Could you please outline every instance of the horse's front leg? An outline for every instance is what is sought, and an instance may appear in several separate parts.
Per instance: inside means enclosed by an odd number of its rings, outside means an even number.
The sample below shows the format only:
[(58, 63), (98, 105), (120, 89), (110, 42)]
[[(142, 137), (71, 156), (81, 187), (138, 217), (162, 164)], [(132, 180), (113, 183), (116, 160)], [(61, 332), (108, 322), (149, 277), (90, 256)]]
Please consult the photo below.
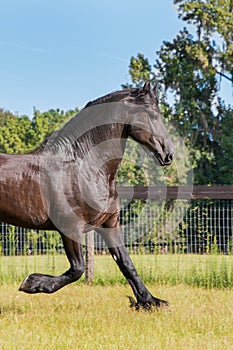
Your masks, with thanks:
[(168, 303), (164, 300), (159, 299), (153, 296), (147, 289), (138, 275), (136, 270), (130, 257), (129, 256), (125, 246), (120, 246), (116, 247), (110, 247), (109, 250), (113, 258), (116, 262), (124, 276), (126, 277), (133, 291), (136, 298), (137, 302), (133, 302), (133, 298), (130, 298), (131, 304), (132, 307), (136, 306), (136, 309), (144, 308), (145, 309), (150, 309), (152, 305), (158, 307), (164, 306), (168, 306)]
[(113, 258), (119, 267), (121, 271), (128, 281), (133, 291), (137, 301), (135, 303), (131, 297), (131, 306), (133, 306), (137, 309), (143, 308), (145, 309), (149, 309), (153, 306), (157, 307), (166, 306), (169, 304), (164, 300), (159, 299), (153, 296), (148, 290), (138, 275), (136, 270), (130, 257), (124, 245), (121, 232), (119, 227), (111, 228), (107, 228), (107, 222), (105, 225), (106, 227), (102, 230), (98, 230), (98, 231), (104, 239)]
[(64, 246), (65, 251), (68, 259), (70, 263), (70, 269), (63, 274), (59, 276), (54, 276), (36, 273), (27, 276), (21, 285), (19, 289), (21, 291), (32, 294), (37, 293), (53, 293), (68, 284), (78, 280), (82, 275), (84, 271), (84, 263), (82, 251), (82, 245), (78, 242), (72, 240), (65, 235), (61, 234)]

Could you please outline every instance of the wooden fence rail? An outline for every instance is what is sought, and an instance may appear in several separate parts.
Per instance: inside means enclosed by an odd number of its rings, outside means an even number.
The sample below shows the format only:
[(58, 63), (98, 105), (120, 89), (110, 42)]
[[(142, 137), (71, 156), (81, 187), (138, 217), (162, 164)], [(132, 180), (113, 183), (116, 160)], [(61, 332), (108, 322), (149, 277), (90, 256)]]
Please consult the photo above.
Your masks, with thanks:
[(118, 186), (117, 189), (120, 198), (125, 199), (180, 199), (233, 199), (233, 186), (170, 186)]

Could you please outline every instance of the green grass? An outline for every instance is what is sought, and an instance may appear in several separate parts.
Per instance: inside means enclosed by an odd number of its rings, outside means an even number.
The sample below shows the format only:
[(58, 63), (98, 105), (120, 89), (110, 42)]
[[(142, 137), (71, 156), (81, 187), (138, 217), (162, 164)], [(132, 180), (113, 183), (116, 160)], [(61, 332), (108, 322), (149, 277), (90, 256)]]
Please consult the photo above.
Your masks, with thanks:
[[(214, 288), (224, 289), (233, 287), (233, 256), (219, 255), (168, 255), (132, 255), (132, 259), (136, 267), (139, 274), (145, 283), (151, 283), (171, 285), (185, 284), (193, 287)], [(44, 256), (18, 256), (8, 257), (0, 256), (0, 283), (15, 281), (19, 282), (29, 273), (37, 272), (53, 274), (59, 274), (64, 272), (68, 267), (67, 258), (63, 255), (46, 255)], [(111, 284), (125, 284), (126, 281), (115, 263), (109, 255), (103, 255), (101, 256), (95, 256), (94, 265), (95, 273), (93, 283), (102, 285)]]
[[(135, 255), (131, 257), (136, 267), (139, 274), (146, 283), (167, 284), (171, 285), (184, 284), (207, 288), (233, 288), (233, 256), (219, 255), (171, 255)], [(109, 256), (98, 256), (95, 258), (96, 274), (95, 272), (94, 282), (106, 284), (111, 283), (125, 283), (125, 280), (114, 263), (112, 263)]]
[(121, 350), (141, 349), (150, 350), (157, 349), (188, 350), (233, 350), (233, 334), (232, 330), (233, 308), (233, 257), (221, 255), (171, 255), (133, 255), (132, 258), (137, 268), (138, 272), (153, 294), (157, 297), (168, 300), (170, 304), (169, 308), (151, 312), (137, 311), (129, 307), (129, 302), (126, 295), (134, 295), (111, 257), (107, 255), (95, 256), (95, 277), (92, 285), (87, 285), (81, 281), (66, 287), (54, 294), (50, 295), (41, 294), (35, 295), (29, 295), (18, 292), (19, 283), (28, 273), (39, 272), (44, 273), (59, 274), (69, 267), (65, 256), (36, 256), (0, 257), (0, 350), (54, 349)]
[(17, 291), (17, 284), (8, 282), (0, 285), (0, 350), (7, 350), (52, 349), (114, 350), (151, 350), (155, 349), (168, 350), (228, 350), (233, 349), (233, 338), (232, 325), (233, 313), (232, 309), (233, 301), (233, 290), (195, 288), (185, 285), (171, 286), (149, 284), (149, 288), (155, 296), (169, 300), (170, 304), (169, 308), (151, 312), (137, 311), (129, 308), (129, 303), (126, 296), (132, 294), (130, 287), (123, 285), (86, 285), (82, 283), (77, 283), (66, 287), (52, 295), (28, 295)]

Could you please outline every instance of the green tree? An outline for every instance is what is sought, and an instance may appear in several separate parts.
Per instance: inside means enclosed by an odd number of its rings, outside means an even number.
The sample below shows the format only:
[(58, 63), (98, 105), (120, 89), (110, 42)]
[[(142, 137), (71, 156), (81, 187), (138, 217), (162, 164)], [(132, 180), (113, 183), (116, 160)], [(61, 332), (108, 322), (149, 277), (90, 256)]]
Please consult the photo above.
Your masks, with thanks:
[(15, 116), (11, 113), (2, 111), (0, 121), (0, 152), (5, 153), (22, 153), (30, 149), (30, 142), (28, 138), (28, 134), (30, 129), (31, 124), (30, 119), (26, 116)]
[(2, 108), (0, 108), (0, 127), (5, 125), (7, 119), (15, 118), (16, 116), (12, 113), (9, 111), (5, 110)]
[(174, 4), (178, 4), (179, 17), (188, 23), (194, 25), (196, 29), (198, 41), (212, 41), (212, 57), (217, 63), (215, 68), (217, 73), (229, 80), (233, 81), (233, 67), (232, 63), (233, 49), (233, 0), (207, 0), (203, 1), (185, 0), (174, 0)]
[[(140, 86), (146, 81), (150, 79), (150, 76), (152, 72), (152, 68), (149, 63), (149, 60), (142, 55), (144, 54), (138, 53), (137, 57), (131, 57), (130, 62), (129, 68), (129, 72), (132, 81), (135, 86)], [(123, 88), (132, 87), (132, 84), (123, 84), (122, 86)]]
[(223, 180), (225, 184), (233, 184), (233, 175), (232, 177), (233, 171), (233, 108), (227, 108), (220, 114), (222, 115), (221, 130), (215, 156), (216, 158), (215, 177), (217, 180), (216, 182), (221, 184)]
[(36, 147), (50, 134), (56, 129), (66, 120), (66, 116), (64, 112), (59, 110), (51, 109), (49, 111), (41, 112), (38, 110), (34, 108), (34, 114), (31, 123), (30, 135), (29, 137), (31, 141), (31, 147), (32, 149)]
[(74, 110), (69, 110), (65, 112), (58, 110), (52, 109), (48, 111), (42, 113), (34, 108), (34, 114), (31, 121), (26, 115), (21, 116), (15, 115), (8, 111), (4, 111), (3, 109), (0, 109), (0, 152), (5, 153), (22, 153), (29, 152), (36, 148), (50, 133), (57, 129), (66, 121), (79, 112), (77, 108)]

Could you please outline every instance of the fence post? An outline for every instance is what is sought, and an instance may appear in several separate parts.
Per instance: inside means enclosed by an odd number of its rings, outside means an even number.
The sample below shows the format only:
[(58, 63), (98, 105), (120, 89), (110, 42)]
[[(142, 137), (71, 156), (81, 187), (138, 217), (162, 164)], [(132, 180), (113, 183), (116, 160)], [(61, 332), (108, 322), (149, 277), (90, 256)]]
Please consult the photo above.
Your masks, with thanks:
[(85, 281), (88, 282), (92, 282), (94, 275), (94, 232), (93, 230), (91, 231), (86, 233), (85, 236)]

